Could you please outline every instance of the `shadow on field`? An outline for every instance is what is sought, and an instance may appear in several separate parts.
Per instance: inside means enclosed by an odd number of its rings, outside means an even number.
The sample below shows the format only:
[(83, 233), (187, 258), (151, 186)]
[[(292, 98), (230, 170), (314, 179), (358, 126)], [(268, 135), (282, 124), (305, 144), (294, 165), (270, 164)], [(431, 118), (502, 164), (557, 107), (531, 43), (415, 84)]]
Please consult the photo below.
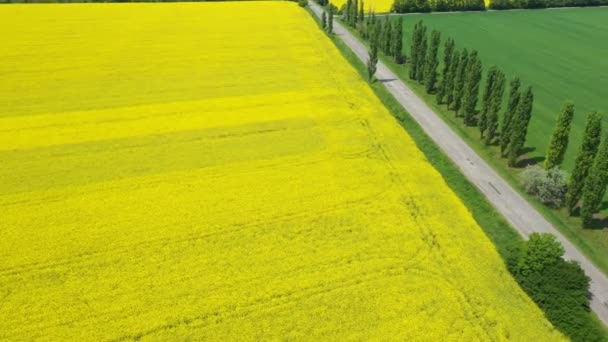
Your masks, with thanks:
[(521, 155), (525, 155), (533, 152), (536, 151), (536, 147), (528, 146), (526, 147), (524, 147), (521, 152)]
[(536, 165), (545, 161), (545, 157), (543, 156), (528, 157), (528, 155), (537, 150), (536, 149), (535, 147), (524, 147), (521, 152), (520, 157), (515, 166), (515, 167), (520, 168), (524, 168), (524, 167)]
[(524, 168), (524, 167), (536, 165), (545, 161), (545, 157), (541, 156), (538, 156), (536, 157), (529, 158), (525, 157), (517, 162), (516, 167), (520, 168)]
[(600, 214), (596, 214), (593, 219), (590, 225), (586, 227), (585, 228), (585, 229), (596, 230), (602, 230), (608, 228), (608, 217), (606, 217)]

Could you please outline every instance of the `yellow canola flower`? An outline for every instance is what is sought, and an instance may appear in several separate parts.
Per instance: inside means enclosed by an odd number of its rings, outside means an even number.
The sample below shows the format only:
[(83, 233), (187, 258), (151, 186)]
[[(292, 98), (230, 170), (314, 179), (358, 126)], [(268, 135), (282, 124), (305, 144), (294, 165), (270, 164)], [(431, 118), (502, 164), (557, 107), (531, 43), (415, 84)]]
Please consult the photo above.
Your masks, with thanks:
[[(390, 11), (395, 0), (363, 0), (364, 8), (365, 13), (367, 13), (371, 10), (377, 13), (385, 13)], [(333, 3), (339, 9), (347, 3), (347, 0), (334, 0), (329, 2)], [(358, 0), (358, 8), (360, 5), (360, 0)]]
[(563, 339), (510, 276), (495, 249), (473, 218), (408, 136), (305, 11), (292, 2), (225, 2), (217, 3), (14, 5), (0, 6), (0, 29), (6, 33), (0, 53), (0, 294), (0, 340), (219, 340), (263, 340), (554, 341)]

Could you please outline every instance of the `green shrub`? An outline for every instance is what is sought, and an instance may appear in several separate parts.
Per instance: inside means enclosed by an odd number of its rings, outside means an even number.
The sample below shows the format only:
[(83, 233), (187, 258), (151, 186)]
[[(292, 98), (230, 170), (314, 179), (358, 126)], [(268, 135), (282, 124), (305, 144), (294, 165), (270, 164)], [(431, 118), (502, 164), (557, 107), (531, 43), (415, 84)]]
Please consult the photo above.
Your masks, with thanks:
[(548, 206), (554, 208), (560, 208), (564, 203), (564, 199), (567, 192), (567, 185), (568, 173), (556, 167), (546, 170), (536, 165), (526, 167), (521, 176), (521, 183), (525, 191), (539, 199), (543, 203)]

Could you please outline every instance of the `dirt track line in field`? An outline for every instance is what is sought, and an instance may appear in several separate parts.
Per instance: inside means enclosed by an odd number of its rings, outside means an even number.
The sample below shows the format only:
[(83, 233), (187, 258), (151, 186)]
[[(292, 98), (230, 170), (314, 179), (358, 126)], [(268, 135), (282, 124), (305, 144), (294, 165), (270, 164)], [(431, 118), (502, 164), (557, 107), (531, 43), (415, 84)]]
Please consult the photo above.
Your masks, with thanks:
[[(448, 125), (387, 67), (382, 62), (378, 62), (376, 76), (379, 80), (390, 80), (390, 82), (382, 82), (388, 91), (417, 122), (425, 132), (444, 153), (456, 164), (464, 176), (479, 189), (489, 201), (508, 221), (522, 236), (527, 237), (534, 232), (554, 234), (564, 247), (566, 258), (577, 261), (591, 279), (590, 289), (592, 294), (591, 307), (603, 323), (608, 327), (608, 278), (548, 221), (503, 179), (452, 130)], [(362, 62), (366, 63), (368, 58), (368, 49), (336, 20), (334, 20), (334, 32), (355, 54)], [(310, 8), (317, 17), (321, 17), (323, 9), (313, 1), (309, 1)]]

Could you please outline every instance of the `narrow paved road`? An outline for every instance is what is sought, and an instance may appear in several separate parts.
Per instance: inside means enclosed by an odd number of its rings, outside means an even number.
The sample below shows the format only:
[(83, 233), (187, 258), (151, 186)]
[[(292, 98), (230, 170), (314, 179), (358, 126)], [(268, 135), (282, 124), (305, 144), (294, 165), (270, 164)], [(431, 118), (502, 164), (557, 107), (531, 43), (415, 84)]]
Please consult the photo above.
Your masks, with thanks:
[[(592, 296), (591, 307), (602, 321), (608, 326), (608, 277), (593, 265), (585, 256), (522, 197), (484, 161), (435, 113), (417, 96), (392, 72), (383, 63), (379, 61), (376, 76), (403, 107), (420, 125), (426, 133), (457, 166), (461, 171), (486, 197), (491, 203), (510, 223), (522, 236), (526, 237), (535, 232), (552, 233), (564, 245), (566, 258), (578, 261), (586, 273), (591, 279), (591, 290)], [(361, 61), (366, 62), (368, 58), (368, 49), (336, 20), (334, 20), (334, 33), (351, 48)], [(322, 8), (310, 0), (308, 4), (317, 17), (321, 17)]]

